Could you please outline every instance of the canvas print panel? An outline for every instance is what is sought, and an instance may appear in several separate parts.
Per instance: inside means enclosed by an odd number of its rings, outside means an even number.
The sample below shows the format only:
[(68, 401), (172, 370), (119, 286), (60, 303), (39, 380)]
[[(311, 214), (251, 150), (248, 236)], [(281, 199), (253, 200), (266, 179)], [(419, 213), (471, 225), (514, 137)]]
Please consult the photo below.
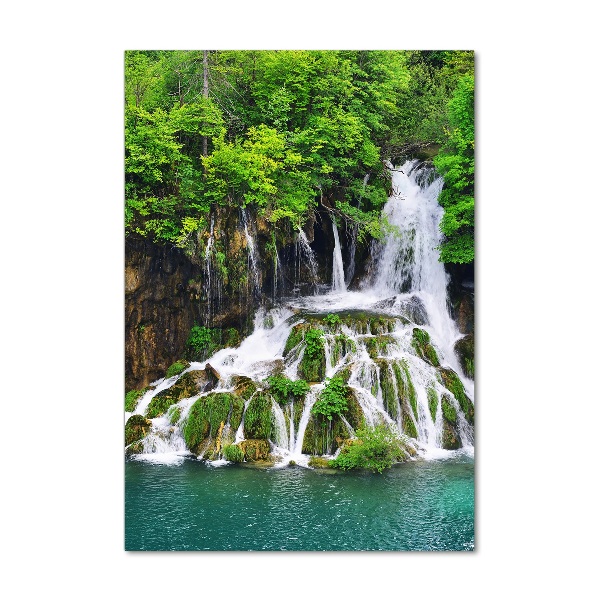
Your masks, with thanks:
[(474, 52), (466, 51), (199, 51), (129, 51), (125, 53), (125, 549), (130, 550), (474, 550)]

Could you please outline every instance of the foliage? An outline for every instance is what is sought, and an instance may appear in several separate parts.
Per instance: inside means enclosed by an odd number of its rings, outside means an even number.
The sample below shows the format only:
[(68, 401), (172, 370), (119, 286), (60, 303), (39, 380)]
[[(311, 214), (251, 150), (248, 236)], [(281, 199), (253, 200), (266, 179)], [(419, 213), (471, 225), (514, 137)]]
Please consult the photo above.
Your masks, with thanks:
[(298, 227), (311, 218), (321, 202), (356, 231), (359, 240), (383, 235), (386, 225), (380, 213), (390, 187), (383, 161), (416, 146), (445, 143), (436, 166), (448, 179), (444, 199), (442, 261), (468, 262), (472, 253), (472, 196), (453, 175), (461, 171), (469, 178), (472, 131), (463, 117), (469, 105), (468, 77), (473, 78), (473, 52), (458, 51), (237, 51), (208, 51), (209, 97), (203, 93), (203, 51), (186, 51), (129, 51), (125, 53), (125, 234), (148, 237), (158, 243), (172, 243), (192, 252), (194, 238), (208, 227), (210, 210), (216, 205), (251, 207), (276, 227)]
[(335, 331), (339, 325), (341, 321), (341, 319), (339, 315), (330, 313), (325, 317), (323, 318), (323, 322), (331, 329)]
[(172, 377), (181, 373), (190, 366), (189, 362), (182, 360), (178, 360), (170, 366), (167, 370), (165, 377), (168, 378)]
[(292, 381), (284, 375), (279, 374), (267, 377), (267, 382), (271, 393), (275, 399), (279, 404), (284, 405), (288, 403), (292, 400), (299, 400), (304, 398), (310, 389), (310, 387), (306, 381), (302, 379)]
[(305, 348), (305, 355), (309, 358), (314, 359), (320, 356), (324, 348), (324, 335), (322, 330), (317, 328), (311, 328), (306, 333), (304, 339), (306, 345)]
[(474, 259), (474, 78), (472, 74), (467, 74), (460, 79), (453, 95), (448, 103), (449, 125), (446, 142), (434, 161), (436, 168), (444, 177), (444, 187), (439, 198), (439, 203), (445, 210), (440, 226), (445, 239), (440, 247), (440, 261), (455, 263), (471, 263)]
[(231, 328), (224, 330), (220, 328), (210, 328), (195, 324), (191, 329), (186, 344), (186, 356), (191, 360), (201, 361), (207, 359), (217, 351), (225, 347), (234, 347), (239, 345), (240, 341), (240, 335), (236, 328)]
[(389, 426), (383, 425), (377, 425), (373, 427), (367, 427), (357, 430), (355, 439), (348, 442), (343, 446), (337, 458), (329, 462), (330, 467), (346, 470), (358, 468), (366, 469), (380, 473), (396, 462), (406, 460), (408, 453), (405, 444)]
[(331, 421), (335, 415), (339, 415), (348, 410), (348, 406), (347, 397), (348, 389), (342, 378), (338, 377), (333, 377), (326, 382), (326, 386), (321, 392), (317, 400), (311, 409), (311, 413), (315, 415), (321, 415), (329, 421)]
[(244, 461), (244, 453), (238, 445), (233, 444), (231, 445), (225, 445), (223, 449), (223, 454), (226, 460), (236, 463), (240, 463)]

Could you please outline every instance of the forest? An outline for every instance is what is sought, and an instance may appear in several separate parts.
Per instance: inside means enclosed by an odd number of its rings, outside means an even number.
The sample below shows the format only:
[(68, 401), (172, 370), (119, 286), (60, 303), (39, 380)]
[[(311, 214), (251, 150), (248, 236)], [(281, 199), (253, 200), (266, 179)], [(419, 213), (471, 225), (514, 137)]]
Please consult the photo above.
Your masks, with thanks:
[(438, 201), (445, 211), (440, 226), (444, 238), (440, 246), (440, 260), (445, 263), (473, 264), (474, 258), (474, 53), (468, 51), (127, 51), (125, 57), (125, 236), (143, 237), (158, 245), (175, 245), (190, 255), (197, 251), (195, 239), (209, 227), (211, 207), (249, 207), (276, 231), (282, 227), (300, 229), (321, 204), (356, 230), (359, 239), (380, 239), (389, 226), (380, 212), (389, 194), (390, 178), (386, 163), (408, 155), (429, 156), (446, 183)]

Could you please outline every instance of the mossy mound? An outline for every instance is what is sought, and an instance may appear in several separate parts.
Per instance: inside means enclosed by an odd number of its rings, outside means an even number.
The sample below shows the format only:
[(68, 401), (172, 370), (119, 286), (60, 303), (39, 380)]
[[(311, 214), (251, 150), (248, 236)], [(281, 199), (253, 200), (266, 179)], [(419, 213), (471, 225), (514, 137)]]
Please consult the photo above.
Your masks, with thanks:
[(240, 426), (244, 405), (243, 399), (231, 393), (213, 393), (198, 399), (192, 406), (188, 414), (183, 431), (185, 441), (188, 448), (197, 455), (202, 449), (202, 443), (208, 439), (216, 439), (222, 424), (229, 424), (233, 432)]
[(322, 457), (315, 456), (311, 456), (308, 462), (308, 466), (317, 469), (325, 469), (332, 468), (330, 465), (331, 459), (329, 459)]
[(430, 337), (428, 332), (419, 328), (414, 328), (412, 334), (412, 346), (418, 356), (436, 368), (440, 365), (438, 356), (430, 341)]
[(244, 436), (249, 439), (262, 439), (266, 440), (271, 436), (272, 426), (272, 396), (266, 392), (257, 392), (249, 403), (244, 416)]
[(474, 379), (474, 334), (468, 334), (455, 343), (454, 349), (465, 375), (471, 379)]
[(298, 373), (302, 378), (311, 383), (320, 382), (325, 378), (326, 367), (324, 351), (321, 357), (312, 359), (305, 355), (302, 360), (298, 368)]
[(172, 377), (181, 373), (191, 365), (187, 360), (180, 359), (171, 365), (167, 370), (165, 377), (168, 378)]
[(151, 422), (141, 415), (132, 415), (127, 421), (125, 425), (125, 447), (145, 437), (150, 430), (151, 426)]
[(139, 400), (149, 388), (145, 388), (140, 390), (131, 390), (125, 394), (125, 412), (133, 412), (137, 406)]
[(458, 402), (465, 417), (465, 418), (469, 424), (474, 425), (474, 406), (472, 401), (466, 394), (463, 385), (458, 376), (454, 371), (450, 369), (440, 368), (439, 371), (444, 385), (454, 396)]
[(248, 439), (239, 443), (239, 447), (243, 452), (245, 461), (252, 462), (270, 459), (270, 447), (268, 441), (264, 439)]
[(457, 415), (456, 410), (451, 401), (450, 397), (446, 394), (444, 394), (441, 401), (442, 413), (445, 420), (452, 425), (456, 425), (457, 419)]

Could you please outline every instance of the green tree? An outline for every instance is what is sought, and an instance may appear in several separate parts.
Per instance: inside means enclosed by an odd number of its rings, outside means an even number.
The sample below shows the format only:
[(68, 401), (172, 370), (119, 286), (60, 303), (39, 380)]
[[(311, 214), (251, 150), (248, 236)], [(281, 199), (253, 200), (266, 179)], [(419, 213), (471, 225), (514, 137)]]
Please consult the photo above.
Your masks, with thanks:
[(438, 200), (445, 210), (440, 227), (445, 238), (440, 248), (440, 260), (447, 263), (470, 263), (474, 261), (474, 77), (470, 73), (461, 77), (454, 93), (448, 104), (449, 126), (447, 133), (447, 141), (434, 160), (435, 166), (444, 177), (444, 187)]

